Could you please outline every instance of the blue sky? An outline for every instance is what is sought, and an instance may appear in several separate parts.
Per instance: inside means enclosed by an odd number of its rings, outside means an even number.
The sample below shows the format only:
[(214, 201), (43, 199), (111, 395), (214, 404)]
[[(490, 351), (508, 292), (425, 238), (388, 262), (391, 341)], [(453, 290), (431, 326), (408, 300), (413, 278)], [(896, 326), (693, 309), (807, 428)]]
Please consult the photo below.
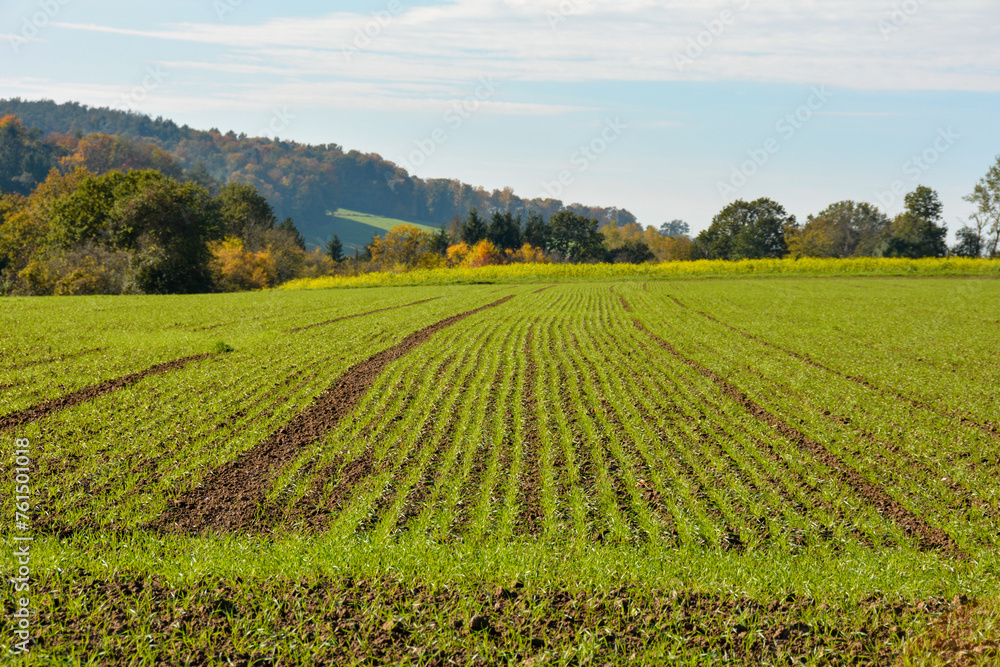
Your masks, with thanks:
[(843, 199), (872, 201), (893, 215), (902, 208), (899, 193), (923, 184), (939, 190), (953, 232), (971, 211), (962, 199), (1000, 154), (1000, 39), (1000, 4), (993, 0), (770, 0), (475, 0), (431, 1), (391, 0), (338, 2), (234, 0), (113, 1), (109, 0), (5, 0), (0, 11), (0, 95), (128, 108), (204, 129), (211, 127), (378, 153), (422, 177), (452, 177), (489, 188), (511, 187), (523, 197), (555, 195), (567, 202), (626, 207), (646, 225), (681, 217), (699, 231), (728, 201), (769, 196), (801, 218)]

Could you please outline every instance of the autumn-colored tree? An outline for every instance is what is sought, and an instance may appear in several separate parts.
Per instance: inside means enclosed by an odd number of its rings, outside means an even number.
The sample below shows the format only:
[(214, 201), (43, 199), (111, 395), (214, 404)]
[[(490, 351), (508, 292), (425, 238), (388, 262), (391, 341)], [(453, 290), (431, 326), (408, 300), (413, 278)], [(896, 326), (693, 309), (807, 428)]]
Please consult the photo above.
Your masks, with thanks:
[(867, 203), (850, 201), (842, 201), (828, 207), (817, 215), (808, 217), (806, 224), (801, 227), (791, 225), (785, 229), (789, 253), (794, 257), (834, 257), (841, 258), (878, 255), (884, 246), (890, 229), (890, 221), (879, 209)]
[(234, 237), (229, 237), (221, 241), (213, 242), (210, 246), (212, 257), (212, 267), (215, 274), (216, 284), (223, 292), (267, 289), (277, 281), (277, 267), (269, 250), (254, 252), (245, 250), (242, 241)]
[(451, 246), (447, 249), (446, 254), (447, 261), (450, 266), (457, 266), (461, 265), (469, 254), (470, 248), (468, 244), (464, 242), (459, 243)]
[(477, 268), (485, 266), (499, 265), (504, 264), (504, 254), (489, 240), (483, 239), (473, 246), (463, 262), (463, 266), (470, 268)]
[(16, 193), (28, 196), (37, 183), (44, 179), (54, 165), (54, 150), (52, 146), (41, 141), (41, 132), (27, 128), (13, 115), (0, 116), (0, 193)]
[[(50, 258), (49, 238), (53, 205), (62, 198), (72, 192), (79, 183), (87, 177), (87, 173), (81, 170), (65, 175), (53, 170), (28, 198), (9, 194), (0, 200), (0, 293), (30, 294), (37, 293), (47, 294), (52, 292), (53, 287), (42, 267)], [(33, 275), (39, 278), (38, 291), (29, 277)]]
[(83, 168), (97, 176), (116, 170), (122, 171), (151, 169), (174, 178), (180, 178), (183, 172), (172, 156), (160, 147), (148, 143), (131, 141), (123, 137), (103, 134), (91, 134), (78, 139), (72, 138), (64, 139), (59, 143), (73, 152), (60, 160), (60, 164), (63, 169)]
[(650, 226), (644, 231), (643, 239), (654, 255), (657, 261), (661, 262), (676, 261), (688, 261), (692, 260), (693, 242), (689, 236), (682, 235), (667, 237), (662, 234), (662, 230), (657, 230)]
[(508, 261), (512, 263), (539, 264), (547, 264), (552, 262), (542, 249), (533, 246), (525, 242), (517, 251), (506, 251)]
[(412, 224), (394, 226), (384, 237), (376, 236), (371, 246), (373, 263), (383, 268), (391, 268), (397, 266), (409, 268), (434, 266), (440, 262), (440, 256), (434, 250), (433, 236)]

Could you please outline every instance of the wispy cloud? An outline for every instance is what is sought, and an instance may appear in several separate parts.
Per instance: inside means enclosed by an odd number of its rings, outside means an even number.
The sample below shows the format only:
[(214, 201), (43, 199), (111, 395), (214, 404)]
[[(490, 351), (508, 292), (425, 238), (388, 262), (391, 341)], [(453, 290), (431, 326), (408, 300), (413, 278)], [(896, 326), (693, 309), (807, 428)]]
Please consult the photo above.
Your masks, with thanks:
[[(380, 28), (374, 38), (358, 37), (372, 21), (372, 16), (340, 12), (309, 19), (274, 19), (254, 25), (202, 24), (173, 24), (157, 30), (134, 30), (93, 24), (59, 23), (62, 28), (165, 40), (177, 40), (218, 46), (222, 53), (215, 62), (177, 63), (180, 68), (388, 83), (414, 82), (412, 97), (440, 97), (440, 87), (456, 89), (482, 75), (522, 82), (657, 81), (744, 81), (794, 83), (822, 82), (842, 88), (893, 90), (937, 90), (1000, 91), (1000, 43), (986, 26), (1000, 15), (996, 4), (965, 0), (925, 5), (887, 38), (880, 26), (892, 18), (892, 4), (859, 0), (829, 0), (821, 4), (775, 0), (766, 4), (752, 3), (735, 13), (730, 25), (692, 65), (679, 72), (674, 59), (723, 12), (743, 5), (744, 0), (697, 2), (690, 0), (456, 0), (449, 4), (407, 9)], [(231, 60), (251, 54), (265, 58), (267, 64), (237, 68)], [(387, 100), (370, 99), (377, 108)], [(357, 51), (348, 59), (345, 48)]]

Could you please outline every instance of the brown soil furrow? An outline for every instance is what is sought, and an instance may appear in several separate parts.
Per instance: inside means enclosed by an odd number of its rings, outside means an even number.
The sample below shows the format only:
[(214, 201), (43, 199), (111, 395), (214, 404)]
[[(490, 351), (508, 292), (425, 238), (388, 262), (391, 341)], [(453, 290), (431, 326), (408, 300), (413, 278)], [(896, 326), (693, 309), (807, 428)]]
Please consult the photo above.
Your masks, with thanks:
[[(850, 417), (840, 416), (829, 410), (819, 410), (824, 417), (846, 428), (850, 429), (863, 439), (876, 447), (873, 451), (880, 465), (894, 469), (906, 475), (913, 469), (920, 470), (925, 478), (935, 479), (943, 472), (940, 470), (936, 471), (918, 456), (905, 451), (901, 446), (879, 438), (863, 428), (856, 425)], [(946, 482), (949, 491), (957, 496), (965, 510), (970, 510), (974, 507), (984, 511), (989, 516), (995, 519), (997, 515), (993, 507), (954, 479), (949, 478)], [(765, 381), (770, 380), (757, 369), (749, 369), (751, 373)], [(789, 392), (797, 399), (808, 405), (810, 401), (797, 393)]]
[[(851, 525), (852, 519), (846, 515), (841, 505), (835, 505), (821, 496), (819, 488), (812, 486), (800, 475), (789, 470), (789, 477), (788, 484), (803, 496), (807, 497), (812, 504), (823, 509), (846, 525)], [(796, 499), (781, 480), (775, 480), (773, 488), (782, 496), (797, 513), (804, 516), (810, 514), (809, 508)], [(778, 454), (771, 443), (754, 439), (757, 449), (774, 462), (783, 466), (787, 466), (787, 462)], [(851, 536), (861, 545), (870, 548), (875, 546), (873, 541), (862, 531), (853, 525), (850, 529)], [(880, 535), (882, 547), (896, 547), (895, 541), (887, 535)]]
[(278, 472), (302, 449), (323, 436), (351, 412), (387, 365), (428, 340), (437, 332), (479, 312), (504, 304), (513, 297), (509, 296), (485, 306), (453, 316), (408, 335), (399, 343), (351, 367), (331, 387), (316, 398), (312, 404), (266, 440), (235, 460), (222, 466), (208, 475), (203, 484), (188, 491), (170, 503), (167, 508), (149, 527), (166, 531), (197, 532), (209, 530), (236, 530), (249, 528), (261, 507), (268, 486)]
[(203, 354), (186, 357), (154, 366), (142, 371), (85, 388), (62, 397), (50, 400), (36, 406), (11, 413), (0, 418), (0, 432), (24, 425), (44, 418), (56, 412), (71, 408), (104, 395), (132, 385), (150, 376), (157, 375), (180, 369), (192, 362), (215, 356), (212, 354)]
[[(671, 444), (671, 440), (646, 407), (641, 401), (635, 401), (634, 404), (643, 423), (655, 430), (661, 446), (668, 446), (675, 452), (670, 458), (687, 484), (693, 497), (699, 501), (708, 516), (722, 527), (723, 534), (721, 546), (725, 549), (741, 550), (744, 545), (739, 530), (726, 519), (723, 509), (708, 493), (700, 478), (687, 460), (677, 448)], [(687, 423), (688, 419), (678, 405), (668, 401), (656, 401), (655, 405), (662, 415), (669, 415), (673, 421)], [(640, 362), (626, 369), (637, 385), (641, 387), (641, 380), (637, 370), (640, 366)], [(663, 449), (656, 453), (663, 459)], [(675, 532), (675, 539), (679, 542), (681, 537)], [(662, 382), (654, 382), (659, 387), (663, 387)], [(671, 522), (673, 526), (673, 518), (671, 514)], [(668, 396), (670, 391), (663, 394)], [(669, 512), (663, 507), (663, 511)]]
[[(685, 477), (691, 484), (695, 497), (706, 503), (706, 511), (717, 520), (721, 516), (719, 509), (707, 495), (697, 477), (693, 477), (693, 470), (684, 465), (687, 470)], [(773, 486), (784, 499), (800, 514), (807, 514), (807, 507), (796, 501), (780, 481), (768, 475), (772, 480)], [(692, 421), (674, 403), (662, 403), (658, 406), (663, 414), (673, 415), (673, 420), (688, 423)], [(724, 416), (719, 409), (699, 390), (691, 383), (687, 381), (687, 386), (703, 401), (705, 406), (712, 410), (720, 417)], [(644, 405), (637, 403), (637, 407), (641, 413), (643, 420), (656, 428), (662, 442), (668, 442), (661, 428), (655, 425)], [(760, 443), (755, 441), (770, 458), (784, 466), (785, 462), (779, 458), (770, 443)], [(678, 387), (671, 381), (674, 386), (668, 387), (661, 381), (655, 381), (655, 385), (659, 387), (661, 395), (671, 395)], [(843, 517), (843, 512), (817, 496), (816, 502), (826, 507), (839, 517)], [(800, 490), (806, 486), (805, 481), (796, 475), (793, 485)], [(629, 372), (638, 383), (638, 374), (633, 367)], [(728, 525), (725, 530), (729, 534), (737, 533)], [(865, 543), (863, 534), (858, 541)], [(704, 411), (698, 410), (701, 416), (705, 416)], [(808, 495), (815, 495), (815, 489), (810, 489), (813, 493)], [(684, 463), (674, 458), (679, 465)], [(705, 438), (703, 430), (699, 428)]]
[(821, 444), (810, 439), (759, 405), (717, 373), (680, 354), (673, 345), (650, 332), (639, 320), (634, 319), (635, 326), (643, 331), (674, 357), (713, 381), (720, 389), (754, 416), (768, 424), (796, 446), (809, 452), (827, 466), (868, 501), (875, 505), (883, 516), (895, 522), (925, 550), (940, 549), (960, 557), (966, 556), (951, 537), (941, 529), (931, 526), (890, 497), (883, 489), (864, 478)]
[(534, 291), (533, 294), (540, 294), (556, 286), (554, 285), (549, 285), (551, 286), (544, 287), (540, 289)]
[[(823, 416), (853, 430), (865, 440), (876, 446), (877, 457), (882, 465), (900, 469), (911, 467), (921, 470), (926, 477), (936, 478), (938, 474), (917, 457), (910, 454), (897, 445), (877, 438), (871, 433), (853, 424), (851, 418), (838, 416), (827, 410), (822, 410)], [(949, 490), (960, 498), (964, 509), (969, 510), (976, 506), (992, 518), (996, 517), (995, 509), (953, 479), (947, 482)], [(745, 333), (700, 311), (695, 312), (746, 337), (772, 348), (789, 354), (820, 368), (826, 368), (813, 363), (808, 359)], [(855, 528), (851, 530), (860, 542), (870, 544), (870, 540)], [(764, 374), (755, 369), (748, 369), (755, 375), (763, 380), (768, 380)], [(892, 539), (887, 536), (882, 536), (884, 543), (891, 543)], [(691, 389), (698, 393), (690, 383)], [(823, 502), (818, 497), (816, 502)], [(829, 502), (823, 505), (830, 507)], [(841, 375), (835, 371), (830, 372)]]
[(226, 326), (231, 323), (218, 323), (216, 324), (208, 325), (191, 329), (192, 332), (197, 332), (208, 331), (212, 330)]
[[(702, 311), (693, 310), (693, 312), (750, 340), (793, 357), (810, 366), (855, 383), (877, 393), (892, 397), (916, 408), (958, 420), (963, 425), (983, 431), (995, 437), (1000, 437), (1000, 424), (987, 420), (980, 422), (973, 419), (968, 415), (957, 411), (941, 410), (929, 403), (893, 390), (880, 387), (863, 378), (839, 371), (814, 360), (808, 356), (785, 348), (736, 327)], [(669, 297), (683, 308), (689, 308), (673, 297)]]
[[(789, 476), (787, 480), (775, 476), (758, 467), (759, 472), (769, 481), (768, 487), (774, 490), (788, 506), (801, 516), (808, 516), (813, 520), (817, 520), (808, 507), (796, 499), (789, 490), (788, 485), (804, 496), (808, 497), (813, 504), (823, 509), (843, 523), (851, 523), (842, 508), (828, 501), (821, 496), (818, 489), (809, 485), (801, 475), (787, 468), (787, 463), (777, 453), (771, 443), (761, 441), (748, 434), (755, 448), (772, 461), (780, 465), (787, 471)], [(689, 388), (702, 399), (704, 406), (719, 418), (726, 419), (724, 412), (692, 384), (688, 383)], [(873, 546), (872, 542), (862, 531), (852, 527), (850, 532), (859, 543), (869, 547)], [(893, 544), (892, 539), (885, 535), (882, 545)], [(745, 448), (737, 443), (733, 444), (745, 453)], [(820, 530), (825, 533), (830, 532), (826, 525)], [(718, 434), (718, 428), (713, 428)], [(741, 480), (744, 474), (741, 470)]]
[[(875, 450), (880, 461), (885, 465), (900, 468), (901, 474), (908, 474), (908, 469), (919, 469), (925, 478), (938, 478), (942, 471), (936, 471), (918, 458), (904, 451), (900, 446), (877, 437), (873, 434), (866, 430), (855, 426), (850, 418), (837, 416), (831, 413), (825, 416), (845, 427), (853, 430), (866, 441), (875, 446)], [(946, 484), (950, 492), (957, 496), (965, 510), (969, 510), (975, 507), (982, 510), (989, 516), (994, 519), (998, 518), (997, 511), (988, 503), (949, 476)], [(902, 458), (905, 462), (899, 463)]]
[(443, 297), (434, 297), (428, 299), (422, 300), (407, 304), (378, 309), (366, 312), (341, 317), (289, 330), (288, 333), (295, 333), (351, 319), (363, 317), (388, 311), (410, 307), (430, 302)]
[(524, 383), (524, 393), (522, 397), (523, 431), (522, 480), (518, 490), (517, 505), (521, 510), (517, 517), (516, 534), (524, 534), (537, 535), (541, 533), (544, 517), (544, 511), (542, 505), (542, 489), (543, 483), (541, 469), (540, 452), (542, 447), (537, 416), (537, 367), (531, 355), (531, 344), (533, 340), (533, 333), (529, 330), (524, 346), (526, 361)]

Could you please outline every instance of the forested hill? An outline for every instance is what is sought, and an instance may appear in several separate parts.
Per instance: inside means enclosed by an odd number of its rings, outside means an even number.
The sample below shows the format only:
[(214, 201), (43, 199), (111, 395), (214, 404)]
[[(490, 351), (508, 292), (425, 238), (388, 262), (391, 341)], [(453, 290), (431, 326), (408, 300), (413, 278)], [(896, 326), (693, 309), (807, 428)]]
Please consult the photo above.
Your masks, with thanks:
[(174, 121), (105, 108), (92, 108), (76, 103), (57, 104), (51, 101), (25, 101), (17, 98), (0, 100), (0, 118), (14, 114), (26, 127), (39, 129), (47, 141), (54, 141), (53, 160), (58, 159), (58, 145), (75, 149), (75, 143), (88, 135), (107, 135), (153, 145), (165, 151), (190, 178), (224, 183), (239, 182), (254, 185), (270, 202), (279, 218), (290, 216), (306, 235), (316, 239), (330, 223), (330, 214), (340, 208), (439, 226), (476, 208), (484, 212), (496, 210), (524, 213), (536, 212), (548, 217), (568, 208), (604, 223), (626, 224), (636, 219), (625, 209), (593, 207), (547, 199), (526, 200), (517, 196), (508, 188), (492, 192), (451, 179), (419, 179), (376, 154), (347, 151), (337, 144), (306, 145), (293, 142), (250, 137), (214, 129), (203, 131), (177, 125)]

